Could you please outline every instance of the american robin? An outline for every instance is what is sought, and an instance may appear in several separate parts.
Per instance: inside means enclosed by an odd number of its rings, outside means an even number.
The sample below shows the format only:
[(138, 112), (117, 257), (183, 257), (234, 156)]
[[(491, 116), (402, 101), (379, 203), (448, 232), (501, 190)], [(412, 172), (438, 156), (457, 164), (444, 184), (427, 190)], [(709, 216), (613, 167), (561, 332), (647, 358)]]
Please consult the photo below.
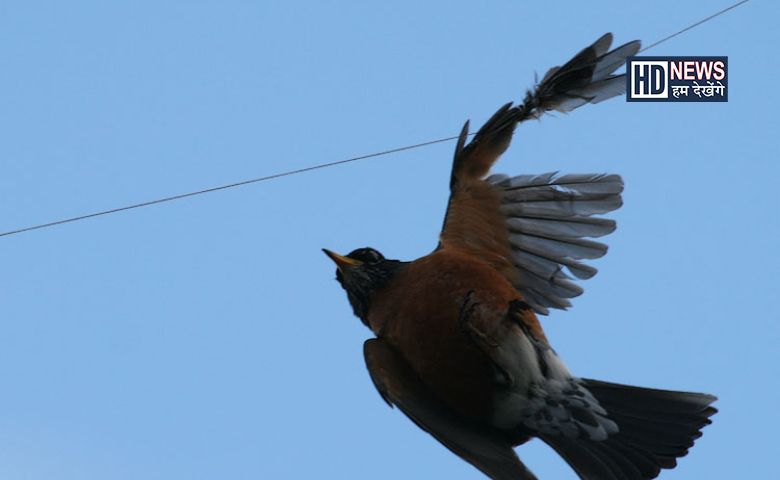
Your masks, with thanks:
[(583, 479), (614, 480), (652, 479), (663, 469), (676, 467), (677, 458), (686, 454), (716, 411), (712, 395), (640, 388), (578, 377), (572, 374), (547, 341), (537, 316), (551, 308), (566, 309), (582, 289), (572, 280), (591, 278), (597, 270), (582, 261), (604, 256), (607, 246), (585, 238), (605, 236), (615, 230), (615, 221), (595, 216), (620, 208), (623, 183), (620, 176), (606, 174), (486, 176), (493, 163), (507, 149), (517, 124), (552, 110), (567, 112), (587, 103), (597, 103), (625, 92), (625, 75), (612, 74), (641, 48), (638, 40), (609, 51), (613, 36), (608, 32), (561, 67), (551, 68), (520, 105), (504, 104), (468, 142), (468, 121), (464, 126), (456, 146), (450, 182), (451, 194), (438, 246), (432, 253), (411, 262), (391, 260), (372, 248), (359, 248), (345, 256), (323, 250), (337, 265), (337, 279), (345, 290), (355, 315), (377, 335), (364, 343), (365, 360), (373, 382), (386, 403), (398, 406), (413, 422), (492, 479), (536, 479), (512, 450), (535, 436), (551, 446)]

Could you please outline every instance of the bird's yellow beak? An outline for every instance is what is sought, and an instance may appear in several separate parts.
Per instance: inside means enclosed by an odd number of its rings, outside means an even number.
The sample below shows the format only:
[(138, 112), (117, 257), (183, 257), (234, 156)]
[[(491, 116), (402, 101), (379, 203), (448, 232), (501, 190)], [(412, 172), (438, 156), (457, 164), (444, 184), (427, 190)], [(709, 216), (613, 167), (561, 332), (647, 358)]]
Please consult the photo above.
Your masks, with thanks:
[(338, 254), (327, 249), (322, 248), (323, 252), (332, 260), (336, 263), (338, 269), (343, 271), (343, 270), (355, 267), (360, 265), (364, 262), (347, 257)]

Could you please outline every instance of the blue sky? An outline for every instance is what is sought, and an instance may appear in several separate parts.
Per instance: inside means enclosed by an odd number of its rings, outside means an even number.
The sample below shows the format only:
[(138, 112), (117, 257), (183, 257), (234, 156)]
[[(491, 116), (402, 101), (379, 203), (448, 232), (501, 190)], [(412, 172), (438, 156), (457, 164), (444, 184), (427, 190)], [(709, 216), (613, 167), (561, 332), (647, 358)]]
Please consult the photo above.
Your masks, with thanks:
[[(445, 144), (116, 215), (0, 239), (0, 478), (26, 480), (276, 478), (480, 478), (479, 474), (379, 400), (364, 368), (361, 344), (370, 334), (352, 314), (321, 246), (344, 252), (368, 244), (395, 258), (413, 259), (434, 248), (446, 201), (452, 144)], [(466, 118), (478, 125), (505, 101), (519, 99), (537, 74), (565, 60), (605, 31), (614, 31), (617, 43), (639, 38), (649, 43), (726, 6), (726, 2), (438, 2), (285, 2), (211, 1), (57, 2), (5, 0), (0, 8), (0, 231), (456, 134)], [(730, 94), (728, 104), (629, 104), (620, 99), (520, 126), (513, 146), (495, 170), (513, 174), (551, 171), (621, 173), (627, 184), (617, 232), (608, 238), (611, 249), (573, 309), (543, 319), (551, 342), (576, 374), (624, 383), (717, 393), (721, 411), (691, 454), (663, 479), (718, 478), (769, 478), (776, 473), (778, 327), (779, 146), (776, 3), (754, 1), (647, 52), (654, 55), (729, 55)], [(574, 473), (546, 447), (532, 443), (519, 449), (520, 456), (541, 478), (574, 479)]]

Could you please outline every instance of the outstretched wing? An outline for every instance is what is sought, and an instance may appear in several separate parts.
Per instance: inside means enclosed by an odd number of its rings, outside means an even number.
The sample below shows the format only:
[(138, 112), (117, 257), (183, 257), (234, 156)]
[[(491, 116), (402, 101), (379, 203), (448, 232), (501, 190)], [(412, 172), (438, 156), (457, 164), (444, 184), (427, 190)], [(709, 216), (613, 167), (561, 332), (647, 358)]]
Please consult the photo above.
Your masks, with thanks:
[(490, 168), (509, 146), (516, 124), (552, 110), (568, 112), (587, 103), (597, 103), (623, 93), (625, 88), (625, 75), (612, 75), (624, 63), (626, 58), (638, 52), (641, 43), (635, 40), (609, 52), (613, 36), (607, 33), (564, 65), (550, 69), (533, 91), (529, 91), (521, 105), (504, 104), (481, 128), (467, 145), (469, 123), (465, 124), (457, 143), (450, 183), (451, 194), (438, 248), (464, 249), (478, 256), (502, 272), (522, 294), (537, 313), (548, 314), (550, 308), (568, 308), (571, 304), (569, 299), (581, 295), (582, 289), (571, 278), (586, 279), (594, 276), (597, 270), (581, 261), (602, 257), (606, 252), (606, 245), (587, 239), (603, 236), (615, 230), (615, 221), (596, 217), (620, 207), (623, 184), (620, 176), (599, 174), (559, 175), (555, 173), (510, 177), (499, 175), (484, 179)]
[(429, 433), (450, 450), (473, 465), (492, 479), (501, 480), (535, 480), (536, 478), (522, 463), (513, 450), (511, 441), (499, 431), (470, 421), (458, 415), (431, 393), (399, 353), (381, 339), (370, 339), (364, 343), (364, 353), (367, 366), (373, 382), (384, 400), (391, 406), (395, 405), (421, 428)]

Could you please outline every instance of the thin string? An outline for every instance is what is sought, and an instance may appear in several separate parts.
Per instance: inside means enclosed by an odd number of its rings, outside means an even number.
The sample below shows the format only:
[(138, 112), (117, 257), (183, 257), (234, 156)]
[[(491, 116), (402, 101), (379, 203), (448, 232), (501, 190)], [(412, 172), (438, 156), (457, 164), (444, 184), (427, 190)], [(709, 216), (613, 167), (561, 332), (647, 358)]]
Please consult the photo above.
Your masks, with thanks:
[(652, 44), (641, 49), (639, 53), (643, 52), (656, 46), (687, 31), (692, 29), (723, 14), (749, 1), (750, 0), (742, 0), (701, 20), (670, 35), (659, 40)]
[[(31, 231), (79, 221), (87, 219), (145, 207), (232, 188), (271, 180), (358, 161), (424, 147), (457, 139), (458, 135), (449, 137), (428, 141), (335, 161), (269, 175), (195, 191), (156, 199), (116, 208), (109, 209), (21, 228), (0, 233), (0, 237), (9, 236)], [(643, 52), (659, 45), (679, 35), (711, 20), (749, 1), (750, 0), (742, 0), (734, 4), (653, 43), (643, 48), (638, 52)]]

